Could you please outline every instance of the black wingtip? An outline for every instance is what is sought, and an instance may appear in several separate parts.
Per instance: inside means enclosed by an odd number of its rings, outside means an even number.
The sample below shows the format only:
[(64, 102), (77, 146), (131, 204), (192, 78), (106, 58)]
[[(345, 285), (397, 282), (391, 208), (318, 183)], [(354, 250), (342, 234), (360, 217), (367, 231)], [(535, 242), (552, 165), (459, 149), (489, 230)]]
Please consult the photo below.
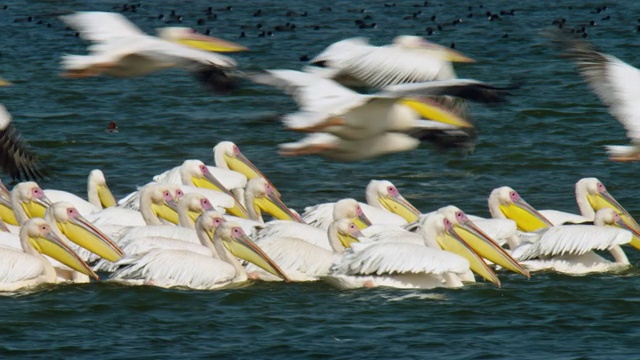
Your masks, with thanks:
[(216, 94), (227, 94), (236, 89), (237, 89), (237, 81), (235, 77), (227, 73), (219, 67), (211, 65), (199, 68), (199, 69), (192, 71), (193, 76), (202, 84), (204, 85), (206, 89)]
[(20, 134), (11, 122), (6, 128), (0, 131), (0, 168), (12, 178), (13, 182), (18, 181), (31, 180), (36, 181), (45, 179), (49, 177), (51, 173), (50, 169), (40, 163), (38, 157), (28, 144), (28, 143), (21, 139)]

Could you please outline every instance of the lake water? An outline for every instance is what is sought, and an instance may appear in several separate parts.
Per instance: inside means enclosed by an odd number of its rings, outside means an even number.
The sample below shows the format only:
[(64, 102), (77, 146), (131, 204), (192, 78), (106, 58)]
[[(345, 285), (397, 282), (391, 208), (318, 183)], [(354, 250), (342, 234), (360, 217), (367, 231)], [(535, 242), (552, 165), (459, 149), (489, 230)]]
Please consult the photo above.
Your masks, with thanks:
[[(577, 211), (573, 191), (574, 182), (587, 175), (599, 178), (618, 201), (634, 216), (640, 216), (638, 163), (609, 163), (602, 145), (627, 143), (624, 131), (582, 81), (571, 64), (558, 57), (558, 50), (550, 47), (541, 33), (556, 19), (567, 18), (566, 28), (587, 27), (588, 38), (604, 51), (638, 66), (640, 2), (619, 0), (597, 14), (598, 1), (500, 1), (468, 2), (420, 1), (376, 2), (273, 1), (209, 2), (199, 0), (146, 2), (128, 17), (147, 32), (166, 24), (156, 18), (175, 9), (189, 26), (247, 46), (252, 51), (233, 55), (243, 72), (274, 68), (302, 68), (301, 56), (313, 56), (333, 42), (352, 36), (364, 36), (380, 46), (399, 34), (417, 34), (444, 45), (451, 45), (478, 62), (456, 66), (457, 75), (503, 85), (522, 81), (522, 87), (501, 106), (472, 105), (473, 116), (480, 134), (474, 152), (467, 154), (439, 150), (427, 143), (414, 151), (356, 163), (341, 163), (315, 157), (279, 157), (276, 144), (297, 140), (301, 135), (287, 131), (273, 118), (296, 109), (291, 99), (276, 90), (249, 84), (227, 96), (212, 96), (181, 70), (172, 70), (137, 79), (96, 78), (77, 80), (60, 78), (59, 56), (67, 53), (84, 54), (86, 45), (55, 16), (78, 10), (114, 11), (124, 4), (117, 1), (5, 1), (0, 7), (1, 30), (0, 75), (16, 85), (2, 90), (2, 103), (10, 110), (20, 131), (56, 174), (40, 186), (61, 189), (85, 196), (86, 177), (91, 169), (101, 168), (118, 199), (149, 181), (152, 176), (193, 157), (213, 164), (211, 148), (221, 140), (233, 140), (281, 191), (285, 204), (300, 211), (310, 205), (351, 196), (364, 201), (364, 189), (370, 179), (388, 179), (423, 213), (452, 203), (469, 213), (488, 217), (487, 198), (492, 189), (505, 185), (513, 187), (535, 208)], [(389, 289), (338, 291), (325, 284), (264, 284), (218, 291), (167, 290), (148, 287), (129, 288), (106, 283), (46, 287), (34, 293), (0, 297), (0, 358), (33, 358), (272, 358), (621, 359), (635, 358), (640, 324), (640, 280), (636, 266), (623, 274), (574, 277), (549, 273), (533, 275), (531, 280), (501, 272), (502, 289), (483, 282), (457, 290), (408, 291)], [(369, 15), (376, 28), (361, 29), (353, 22)], [(289, 22), (296, 24), (296, 31), (278, 32), (272, 28)], [(626, 251), (633, 265), (640, 261), (639, 252), (627, 246)], [(117, 121), (120, 131), (112, 134), (104, 131), (110, 121)], [(515, 12), (490, 22), (486, 13)], [(213, 5), (217, 20), (206, 19), (204, 10)], [(258, 23), (275, 35), (259, 37)], [(287, 17), (289, 10), (308, 15)], [(415, 19), (403, 19), (421, 10)], [(428, 37), (427, 26), (437, 30)]]

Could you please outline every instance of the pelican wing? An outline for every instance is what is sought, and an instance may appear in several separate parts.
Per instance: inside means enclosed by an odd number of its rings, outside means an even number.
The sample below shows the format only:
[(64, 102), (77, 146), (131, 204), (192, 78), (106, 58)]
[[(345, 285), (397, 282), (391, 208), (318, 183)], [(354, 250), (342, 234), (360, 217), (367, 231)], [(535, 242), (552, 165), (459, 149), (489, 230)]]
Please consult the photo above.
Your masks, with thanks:
[(14, 179), (26, 179), (37, 180), (45, 177), (47, 170), (42, 167), (35, 154), (21, 137), (14, 125), (11, 116), (3, 105), (0, 105), (0, 159), (2, 170)]
[(398, 243), (356, 244), (352, 244), (353, 252), (345, 255), (339, 263), (335, 265), (332, 271), (349, 275), (369, 275), (374, 274), (378, 275), (389, 274), (417, 273), (442, 274), (449, 272), (462, 273), (469, 270), (469, 264), (467, 260), (457, 255), (440, 250), (412, 244)]
[(397, 98), (408, 96), (441, 96), (445, 95), (457, 97), (479, 102), (491, 103), (502, 102), (506, 100), (505, 96), (509, 94), (509, 89), (497, 87), (483, 82), (471, 79), (453, 79), (449, 80), (444, 80), (416, 83), (391, 85), (383, 88), (376, 96), (394, 97)]
[(591, 222), (594, 220), (585, 217), (581, 215), (556, 210), (552, 210), (540, 210), (539, 212), (554, 225), (561, 225), (569, 223), (571, 224), (575, 224), (587, 222)]
[(212, 289), (226, 285), (232, 281), (236, 273), (234, 267), (217, 259), (188, 251), (156, 249), (145, 254), (131, 264), (117, 271), (111, 276), (110, 280), (126, 282), (126, 283), (152, 285), (162, 287), (184, 287), (194, 289)]
[[(306, 207), (305, 211), (302, 215), (303, 220), (309, 225), (325, 230), (327, 230), (333, 221), (333, 210), (336, 203), (323, 203), (312, 206)], [(405, 219), (398, 215), (382, 209), (377, 208), (365, 203), (359, 203), (365, 214), (373, 224), (390, 225), (394, 225), (401, 226), (407, 223)]]
[(625, 244), (631, 242), (632, 234), (628, 231), (617, 228), (591, 225), (566, 225), (564, 226), (555, 226), (544, 232), (539, 240), (529, 247), (520, 255), (520, 259), (525, 260), (542, 256), (546, 257), (568, 255), (582, 255), (594, 250), (605, 250), (617, 245)]
[(638, 100), (640, 96), (640, 70), (612, 56), (595, 51), (591, 44), (585, 41), (571, 38), (567, 36), (558, 35), (554, 40), (560, 44), (565, 51), (565, 55), (575, 61), (580, 73), (595, 93), (608, 108), (610, 113), (625, 127), (628, 136), (635, 143), (640, 143), (640, 104)]
[(425, 51), (419, 51), (391, 46), (378, 47), (369, 45), (365, 39), (359, 38), (342, 40), (331, 45), (315, 58), (311, 60), (312, 64), (322, 65), (335, 71), (325, 73), (339, 81), (341, 77), (353, 78), (368, 86), (379, 88), (394, 84), (432, 81), (438, 79), (456, 77), (449, 62)]
[(80, 35), (83, 39), (95, 42), (102, 42), (113, 38), (146, 35), (142, 31), (122, 15), (117, 13), (103, 12), (76, 12), (72, 14), (59, 17), (68, 25), (79, 31)]
[(10, 284), (34, 279), (40, 276), (44, 272), (44, 268), (42, 264), (38, 259), (19, 250), (4, 248), (0, 247), (0, 284)]
[(255, 242), (260, 245), (261, 241), (264, 239), (275, 237), (281, 238), (286, 237), (296, 238), (302, 240), (329, 251), (332, 251), (328, 238), (327, 231), (310, 225), (290, 221), (276, 220), (268, 223), (263, 227), (257, 230), (257, 234), (254, 239)]

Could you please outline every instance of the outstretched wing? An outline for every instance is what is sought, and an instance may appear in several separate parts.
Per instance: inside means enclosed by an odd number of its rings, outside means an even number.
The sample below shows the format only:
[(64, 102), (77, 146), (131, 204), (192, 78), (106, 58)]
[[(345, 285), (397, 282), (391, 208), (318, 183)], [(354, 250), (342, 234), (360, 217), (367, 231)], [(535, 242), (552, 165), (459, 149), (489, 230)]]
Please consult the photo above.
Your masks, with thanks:
[(21, 180), (28, 179), (35, 180), (45, 178), (47, 171), (39, 162), (34, 152), (31, 150), (26, 142), (22, 140), (19, 133), (13, 124), (11, 116), (3, 105), (0, 105), (0, 163), (3, 171), (16, 180)]

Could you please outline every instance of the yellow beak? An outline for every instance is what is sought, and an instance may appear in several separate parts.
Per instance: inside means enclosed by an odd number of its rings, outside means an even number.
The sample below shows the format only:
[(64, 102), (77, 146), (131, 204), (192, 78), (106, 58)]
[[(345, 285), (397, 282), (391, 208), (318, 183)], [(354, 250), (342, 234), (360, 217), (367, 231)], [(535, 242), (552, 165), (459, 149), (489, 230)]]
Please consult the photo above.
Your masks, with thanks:
[(97, 187), (98, 197), (103, 208), (107, 208), (110, 207), (118, 205), (115, 199), (115, 198), (110, 190), (107, 185), (100, 185)]
[(249, 160), (241, 153), (237, 152), (234, 156), (230, 156), (226, 154), (224, 156), (225, 161), (230, 170), (236, 171), (244, 175), (249, 179), (261, 177), (265, 179), (271, 186), (278, 196), (280, 196), (280, 194), (276, 188), (260, 170)]
[(368, 218), (364, 213), (365, 212), (360, 212), (355, 219), (352, 219), (354, 224), (356, 225), (359, 230), (362, 230), (372, 225), (371, 221)]
[(633, 237), (630, 245), (640, 251), (640, 226), (630, 214), (606, 191), (592, 195), (587, 195), (588, 201), (594, 210), (597, 211), (603, 208), (611, 208), (619, 214), (622, 221), (627, 226), (625, 228), (633, 233)]
[(520, 199), (508, 205), (500, 205), (500, 209), (507, 218), (515, 221), (519, 230), (527, 232), (532, 232), (541, 229), (551, 227), (554, 225), (524, 200)]
[(19, 225), (12, 208), (10, 202), (6, 202), (4, 198), (0, 198), (0, 217), (5, 223), (17, 226)]
[(70, 240), (95, 254), (112, 262), (119, 260), (125, 256), (124, 252), (101, 231), (85, 218), (80, 215), (79, 216), (71, 218), (66, 222), (56, 222), (61, 232)]
[(174, 224), (179, 224), (179, 217), (177, 211), (177, 206), (175, 201), (165, 201), (160, 204), (152, 204), (151, 208), (154, 213), (159, 217)]
[(512, 271), (523, 275), (530, 278), (529, 272), (525, 269), (503, 249), (469, 220), (454, 225), (452, 231), (454, 232), (468, 244), (482, 257), (494, 263)]
[(433, 100), (426, 98), (405, 98), (400, 101), (400, 104), (404, 105), (410, 108), (420, 115), (421, 118), (435, 121), (454, 126), (462, 128), (474, 128), (473, 124), (461, 117), (455, 114)]
[(9, 86), (13, 85), (12, 83), (2, 78), (0, 78), (0, 86)]
[(395, 196), (387, 195), (382, 197), (378, 197), (378, 201), (385, 209), (402, 217), (409, 223), (419, 220), (420, 212), (401, 195)]
[(200, 178), (192, 177), (192, 181), (195, 186), (222, 192), (230, 196), (234, 199), (235, 203), (233, 208), (228, 208), (227, 211), (231, 214), (238, 217), (248, 219), (249, 217), (248, 212), (239, 200), (227, 189), (212, 175), (209, 173), (205, 173), (203, 177)]
[(223, 245), (235, 256), (251, 262), (272, 274), (283, 279), (285, 281), (290, 282), (289, 278), (269, 256), (265, 253), (252, 241), (249, 238), (244, 232), (240, 230), (238, 235), (235, 235), (231, 240), (223, 239)]
[(217, 38), (196, 33), (192, 33), (187, 37), (177, 40), (177, 42), (183, 45), (202, 50), (214, 52), (235, 52), (248, 51), (247, 47), (231, 42)]
[(42, 199), (34, 199), (28, 202), (22, 202), (21, 204), (28, 217), (31, 218), (37, 217), (44, 218), (47, 208), (51, 205), (51, 201), (45, 196), (43, 196)]
[(84, 261), (57, 236), (53, 231), (50, 231), (46, 234), (39, 237), (30, 237), (29, 242), (36, 250), (57, 260), (73, 269), (93, 278), (99, 281), (99, 278)]
[(280, 199), (274, 192), (266, 195), (265, 197), (255, 198), (254, 201), (254, 206), (256, 206), (258, 210), (269, 214), (277, 219), (284, 220), (290, 220), (302, 223), (305, 223), (300, 216), (292, 212)]

